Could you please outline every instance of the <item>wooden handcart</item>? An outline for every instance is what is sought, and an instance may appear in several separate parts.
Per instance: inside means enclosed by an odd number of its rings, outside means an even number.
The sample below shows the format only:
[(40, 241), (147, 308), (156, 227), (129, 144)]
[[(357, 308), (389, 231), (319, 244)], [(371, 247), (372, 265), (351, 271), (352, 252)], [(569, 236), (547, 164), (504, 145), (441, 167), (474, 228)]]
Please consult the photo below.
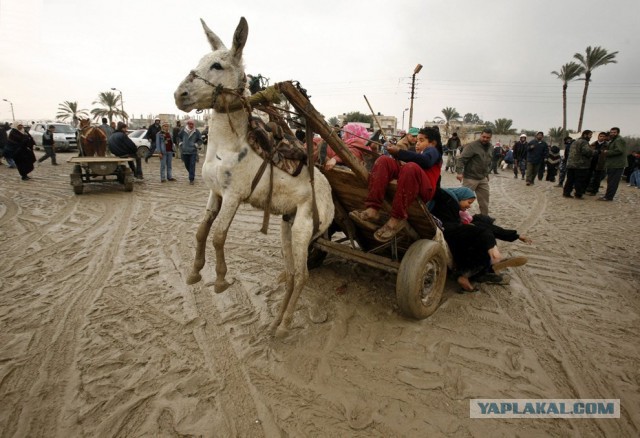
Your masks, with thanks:
[(124, 190), (128, 192), (133, 191), (134, 181), (134, 177), (132, 172), (127, 163), (135, 158), (103, 157), (96, 156), (90, 157), (79, 156), (70, 158), (68, 162), (74, 164), (73, 170), (70, 176), (70, 182), (73, 187), (74, 194), (82, 194), (84, 189), (84, 184), (92, 183), (116, 182), (124, 185)]
[[(326, 122), (321, 114), (316, 111), (302, 88), (292, 82), (277, 83), (276, 87), (307, 122), (307, 136), (312, 136), (311, 131), (319, 134), (343, 161), (347, 167), (336, 167), (323, 173), (331, 184), (336, 209), (334, 223), (325, 236), (316, 240), (310, 249), (309, 267), (317, 267), (328, 253), (388, 272), (397, 274), (396, 295), (399, 308), (404, 315), (418, 319), (426, 318), (438, 308), (446, 280), (447, 268), (447, 258), (444, 247), (438, 242), (433, 240), (438, 232), (435, 222), (422, 201), (418, 200), (411, 205), (409, 211), (408, 226), (389, 243), (381, 244), (372, 237), (376, 227), (365, 228), (352, 221), (347, 214), (351, 211), (363, 209), (368, 190), (368, 171), (355, 157), (333, 129)], [(393, 198), (396, 186), (394, 181), (388, 189), (383, 211), (390, 213), (390, 202)]]

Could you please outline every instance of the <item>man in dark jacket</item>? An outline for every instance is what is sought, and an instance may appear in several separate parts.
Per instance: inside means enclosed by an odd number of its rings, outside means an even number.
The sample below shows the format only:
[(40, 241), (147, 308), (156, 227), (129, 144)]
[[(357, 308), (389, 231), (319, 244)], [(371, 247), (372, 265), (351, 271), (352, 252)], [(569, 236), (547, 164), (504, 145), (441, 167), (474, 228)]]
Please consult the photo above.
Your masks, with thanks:
[(566, 175), (567, 167), (566, 168), (568, 157), (570, 153), (571, 144), (575, 141), (569, 136), (564, 137), (564, 147), (565, 145), (562, 161), (561, 159), (559, 170), (559, 182), (557, 187), (563, 187)]
[(625, 141), (619, 136), (620, 130), (617, 126), (610, 129), (610, 141), (607, 148), (604, 152), (605, 158), (605, 165), (607, 173), (607, 188), (605, 194), (602, 198), (598, 198), (599, 201), (612, 201), (617, 191), (620, 180), (621, 180), (624, 168), (627, 165), (626, 160), (627, 154)]
[(600, 186), (600, 183), (606, 174), (604, 169), (605, 163), (605, 156), (602, 152), (607, 149), (608, 142), (606, 141), (608, 134), (607, 132), (599, 132), (597, 141), (592, 143), (591, 145), (594, 150), (594, 155), (592, 159), (589, 172), (589, 176), (586, 193), (591, 196), (595, 196), (599, 190)]
[(544, 133), (542, 132), (538, 132), (535, 139), (530, 142), (529, 143), (526, 150), (525, 158), (527, 162), (526, 173), (526, 186), (533, 185), (536, 176), (539, 176), (540, 167), (543, 166), (548, 154), (548, 147), (547, 143), (543, 141)]
[(489, 173), (492, 156), (492, 148), (491, 143), (492, 133), (491, 129), (485, 128), (481, 134), (480, 139), (466, 145), (457, 161), (456, 165), (457, 179), (462, 182), (462, 185), (475, 191), (480, 209), (481, 214), (485, 215), (489, 215), (489, 202), (490, 198), (489, 183)]
[(118, 157), (130, 157), (135, 158), (135, 164), (131, 161), (127, 161), (136, 179), (143, 179), (143, 176), (141, 164), (141, 159), (137, 154), (137, 147), (127, 135), (127, 125), (122, 122), (118, 122), (116, 130), (108, 139), (108, 146), (111, 153)]
[(515, 144), (513, 149), (514, 163), (514, 178), (518, 179), (518, 169), (520, 169), (522, 178), (523, 179), (525, 178), (524, 167), (522, 165), (525, 159), (527, 145), (526, 138), (526, 134), (522, 133), (520, 136), (519, 142)]
[(573, 197), (571, 194), (575, 187), (575, 199), (583, 199), (583, 195), (586, 189), (589, 168), (594, 152), (589, 143), (592, 136), (592, 131), (588, 130), (584, 130), (580, 138), (573, 143), (570, 149), (570, 153), (567, 161), (566, 180), (563, 191), (563, 196), (569, 198)]
[(153, 125), (150, 126), (147, 131), (144, 138), (150, 141), (150, 148), (145, 157), (145, 163), (148, 163), (148, 159), (152, 156), (155, 151), (156, 147), (156, 139), (157, 133), (161, 131), (161, 122), (159, 118), (156, 118)]

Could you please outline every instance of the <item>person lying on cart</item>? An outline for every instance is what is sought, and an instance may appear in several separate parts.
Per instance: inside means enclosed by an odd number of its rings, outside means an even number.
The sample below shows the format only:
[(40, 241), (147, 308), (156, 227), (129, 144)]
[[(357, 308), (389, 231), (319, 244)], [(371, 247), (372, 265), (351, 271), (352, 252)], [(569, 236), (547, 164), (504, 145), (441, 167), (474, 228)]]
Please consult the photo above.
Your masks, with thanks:
[(453, 258), (455, 267), (453, 271), (459, 285), (466, 291), (474, 291), (478, 289), (471, 283), (471, 278), (481, 282), (501, 283), (503, 279), (498, 272), (508, 267), (521, 266), (527, 262), (527, 257), (504, 258), (496, 245), (496, 239), (513, 242), (519, 240), (528, 244), (532, 242), (530, 238), (520, 234), (515, 230), (504, 229), (494, 224), (493, 218), (479, 214), (473, 216), (469, 215), (467, 211), (476, 200), (476, 193), (466, 187), (455, 187), (457, 188), (437, 189), (432, 202), (428, 206), (432, 214), (442, 222), (444, 238), (448, 245)]
[(141, 159), (137, 154), (137, 147), (127, 135), (127, 125), (122, 122), (118, 122), (116, 130), (108, 139), (108, 146), (111, 153), (115, 156), (122, 158), (135, 158), (135, 164), (131, 161), (127, 161), (136, 179), (143, 179), (143, 176), (141, 164)]
[(417, 135), (416, 152), (404, 150), (395, 145), (388, 145), (387, 150), (391, 156), (380, 156), (374, 164), (369, 176), (368, 186), (369, 190), (365, 202), (366, 210), (351, 211), (349, 215), (356, 223), (375, 222), (380, 220), (380, 212), (387, 187), (392, 180), (398, 179), (397, 188), (392, 205), (391, 217), (385, 224), (374, 233), (374, 238), (380, 242), (388, 242), (407, 225), (408, 208), (418, 195), (425, 203), (431, 200), (438, 185), (442, 166), (442, 145), (439, 131), (432, 128), (422, 128)]

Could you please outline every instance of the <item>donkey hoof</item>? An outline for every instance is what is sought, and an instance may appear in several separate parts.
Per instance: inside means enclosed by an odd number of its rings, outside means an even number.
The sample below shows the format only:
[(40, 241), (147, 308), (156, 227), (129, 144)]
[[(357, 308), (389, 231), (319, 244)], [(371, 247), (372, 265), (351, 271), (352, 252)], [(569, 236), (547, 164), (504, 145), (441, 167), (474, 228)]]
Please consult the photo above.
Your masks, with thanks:
[(225, 280), (221, 280), (223, 281), (216, 281), (215, 284), (214, 289), (215, 293), (219, 294), (227, 290), (233, 283), (234, 282), (228, 282)]
[(189, 285), (192, 285), (198, 283), (200, 280), (201, 282), (202, 277), (200, 273), (192, 273), (188, 275), (186, 283)]

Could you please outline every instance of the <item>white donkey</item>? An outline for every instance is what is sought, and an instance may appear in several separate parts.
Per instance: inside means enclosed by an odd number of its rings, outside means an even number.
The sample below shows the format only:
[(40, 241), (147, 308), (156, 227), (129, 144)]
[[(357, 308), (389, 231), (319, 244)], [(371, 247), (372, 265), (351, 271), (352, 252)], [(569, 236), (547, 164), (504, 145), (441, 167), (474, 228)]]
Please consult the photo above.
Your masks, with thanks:
[(309, 170), (306, 166), (298, 176), (294, 177), (274, 166), (272, 199), (269, 206), (270, 170), (266, 169), (255, 188), (251, 190), (252, 182), (264, 160), (247, 143), (248, 117), (246, 109), (229, 112), (221, 112), (225, 105), (248, 96), (242, 54), (248, 34), (248, 24), (243, 16), (240, 21), (235, 32), (231, 49), (227, 49), (218, 36), (201, 20), (205, 32), (213, 51), (205, 55), (178, 87), (174, 94), (177, 107), (186, 112), (196, 109), (214, 108), (209, 120), (210, 132), (205, 160), (202, 169), (202, 176), (210, 191), (204, 218), (198, 228), (196, 236), (196, 255), (192, 271), (187, 280), (188, 284), (194, 284), (201, 280), (200, 271), (205, 263), (205, 245), (210, 229), (213, 224), (213, 243), (216, 254), (216, 270), (215, 291), (220, 294), (230, 286), (225, 278), (227, 271), (224, 252), (224, 246), (228, 230), (240, 203), (248, 203), (255, 207), (284, 217), (281, 224), (281, 236), (286, 278), (286, 293), (278, 317), (271, 327), (275, 330), (284, 322), (285, 329), (291, 321), (296, 303), (308, 277), (307, 258), (310, 242), (325, 231), (333, 221), (334, 209), (329, 182), (321, 173), (315, 172), (315, 194), (319, 220), (319, 230), (313, 235), (313, 216), (312, 188)]

